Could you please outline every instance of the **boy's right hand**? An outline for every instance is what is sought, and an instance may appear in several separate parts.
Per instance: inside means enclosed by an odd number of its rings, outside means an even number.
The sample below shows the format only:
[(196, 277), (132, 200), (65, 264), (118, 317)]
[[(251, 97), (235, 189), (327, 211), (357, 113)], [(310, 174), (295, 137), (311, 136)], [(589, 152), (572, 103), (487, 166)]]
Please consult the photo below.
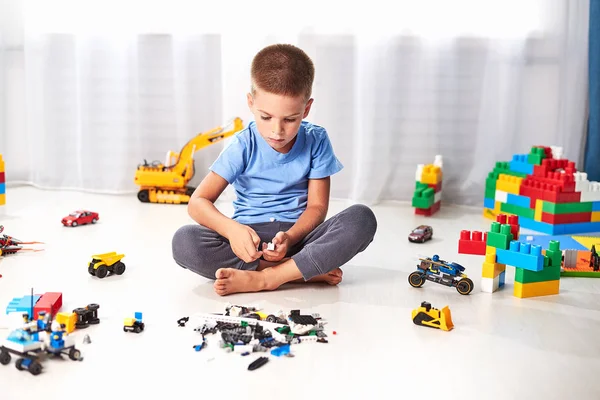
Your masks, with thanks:
[(248, 226), (239, 223), (232, 231), (228, 237), (233, 251), (239, 258), (245, 262), (249, 263), (254, 261), (262, 256), (262, 251), (257, 250), (261, 242), (260, 238), (253, 229)]

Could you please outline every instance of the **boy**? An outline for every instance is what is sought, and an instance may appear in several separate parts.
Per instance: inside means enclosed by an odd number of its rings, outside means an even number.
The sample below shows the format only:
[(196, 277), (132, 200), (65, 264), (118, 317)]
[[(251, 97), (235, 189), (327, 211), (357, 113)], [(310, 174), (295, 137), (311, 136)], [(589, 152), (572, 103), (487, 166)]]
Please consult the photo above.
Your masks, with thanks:
[[(286, 282), (325, 282), (334, 286), (342, 280), (341, 266), (368, 247), (374, 238), (377, 224), (373, 211), (363, 205), (354, 205), (325, 221), (328, 210), (330, 191), (330, 176), (344, 168), (335, 156), (325, 128), (304, 121), (314, 101), (311, 97), (314, 72), (313, 61), (300, 49), (291, 45), (278, 44), (266, 47), (255, 56), (251, 69), (251, 92), (247, 96), (248, 105), (256, 119), (236, 135), (211, 166), (210, 171), (195, 191), (188, 204), (188, 213), (198, 224), (184, 226), (175, 233), (172, 243), (173, 257), (179, 265), (209, 279), (215, 279), (214, 288), (218, 295), (276, 289)], [(229, 184), (233, 184), (237, 195), (232, 219), (224, 216), (213, 204)], [(270, 250), (266, 243), (273, 243), (274, 249)]]

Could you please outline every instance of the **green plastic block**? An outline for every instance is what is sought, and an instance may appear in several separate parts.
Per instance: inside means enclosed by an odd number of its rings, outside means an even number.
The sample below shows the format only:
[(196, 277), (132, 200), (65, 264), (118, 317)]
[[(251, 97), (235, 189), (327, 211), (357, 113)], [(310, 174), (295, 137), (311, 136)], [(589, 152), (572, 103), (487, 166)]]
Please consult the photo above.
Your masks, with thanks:
[(515, 205), (514, 204), (502, 203), (500, 208), (502, 212), (504, 212), (517, 215), (521, 217), (528, 218), (533, 220), (535, 216), (535, 209), (527, 208)]
[(566, 270), (560, 273), (560, 275), (564, 277), (579, 277), (596, 278), (600, 278), (600, 271), (595, 272), (593, 271), (570, 271)]
[(544, 149), (540, 148), (532, 147), (531, 151), (528, 156), (528, 163), (536, 165), (541, 165), (542, 161), (545, 157), (545, 154)]
[(492, 188), (495, 190), (498, 178), (498, 174), (493, 172), (490, 172), (486, 180), (486, 188)]
[(591, 212), (594, 210), (592, 208), (593, 204), (592, 202), (572, 203), (555, 203), (543, 201), (542, 206), (542, 211), (547, 213), (554, 214), (565, 214), (587, 212)]
[(485, 193), (485, 198), (490, 199), (495, 199), (496, 191), (495, 186), (494, 188), (490, 188), (486, 186)]
[(434, 203), (434, 198), (432, 197), (413, 197), (412, 202), (412, 207), (426, 209), (431, 207)]
[(510, 232), (511, 227), (507, 224), (501, 225), (497, 222), (492, 223), (491, 231), (487, 233), (487, 238), (486, 245), (506, 250), (508, 250), (510, 242), (513, 240), (513, 236)]
[[(523, 173), (517, 172), (510, 170), (510, 163), (508, 162), (497, 162), (492, 172), (492, 173), (496, 175), (496, 180), (498, 176), (498, 174), (504, 174), (523, 178), (527, 177), (527, 174)], [(489, 179), (490, 175), (488, 175)]]
[(520, 268), (515, 268), (515, 282), (519, 282), (524, 284), (527, 283), (542, 282), (547, 281), (556, 280), (560, 279), (561, 273), (560, 266), (556, 267), (552, 267), (548, 266), (550, 267), (546, 267), (541, 271), (533, 271), (527, 270)]
[(562, 263), (562, 252), (560, 249), (560, 242), (555, 240), (550, 240), (548, 248), (545, 252), (545, 256), (549, 259), (549, 266), (556, 266), (560, 267)]
[(420, 208), (425, 209), (430, 208), (434, 204), (435, 196), (435, 190), (427, 185), (417, 182), (416, 188), (412, 200), (412, 206), (416, 208)]

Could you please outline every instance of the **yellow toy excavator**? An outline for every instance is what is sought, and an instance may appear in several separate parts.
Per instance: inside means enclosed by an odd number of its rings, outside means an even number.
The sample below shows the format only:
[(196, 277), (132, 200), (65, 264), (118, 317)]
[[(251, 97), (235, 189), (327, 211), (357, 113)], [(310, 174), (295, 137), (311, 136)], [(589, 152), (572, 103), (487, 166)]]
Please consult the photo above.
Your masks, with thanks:
[(193, 177), (195, 172), (194, 161), (194, 155), (196, 151), (229, 137), (243, 129), (243, 123), (240, 118), (236, 118), (227, 124), (199, 134), (188, 142), (179, 153), (168, 151), (166, 165), (156, 161), (150, 164), (145, 160), (143, 164), (138, 165), (134, 181), (140, 187), (138, 198), (141, 202), (154, 203), (187, 204), (195, 188), (186, 186)]
[(450, 311), (447, 305), (440, 310), (435, 308), (428, 302), (422, 302), (420, 307), (412, 311), (412, 318), (415, 325), (424, 326), (448, 331), (452, 330), (454, 326), (452, 320)]

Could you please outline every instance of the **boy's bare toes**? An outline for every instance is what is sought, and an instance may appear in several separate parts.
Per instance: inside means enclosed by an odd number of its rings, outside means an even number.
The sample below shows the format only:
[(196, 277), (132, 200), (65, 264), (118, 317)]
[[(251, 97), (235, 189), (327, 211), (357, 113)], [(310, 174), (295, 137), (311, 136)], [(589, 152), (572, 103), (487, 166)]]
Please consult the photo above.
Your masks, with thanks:
[(215, 275), (217, 279), (225, 279), (231, 277), (233, 273), (231, 268), (221, 268), (216, 271)]

